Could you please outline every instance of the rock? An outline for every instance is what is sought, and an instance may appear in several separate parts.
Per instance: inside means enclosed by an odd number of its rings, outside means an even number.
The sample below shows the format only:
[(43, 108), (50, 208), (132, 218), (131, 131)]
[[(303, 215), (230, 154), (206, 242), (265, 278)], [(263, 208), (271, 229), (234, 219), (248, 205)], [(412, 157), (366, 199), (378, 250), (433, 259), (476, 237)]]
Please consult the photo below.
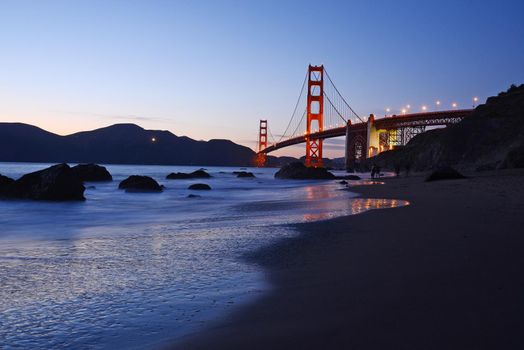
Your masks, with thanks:
[(303, 164), (299, 162), (294, 162), (284, 166), (275, 174), (275, 178), (284, 179), (336, 179), (335, 175), (334, 175), (323, 168), (319, 168), (307, 167)]
[(83, 181), (93, 182), (106, 181), (112, 181), (112, 177), (105, 167), (94, 164), (79, 164), (71, 169), (73, 173), (77, 176)]
[(193, 184), (188, 187), (188, 189), (193, 190), (211, 190), (211, 187), (209, 185), (200, 183), (196, 183), (198, 184)]
[(347, 181), (343, 180), (339, 182), (341, 184), (346, 185), (349, 183)]
[(443, 167), (441, 167), (434, 171), (427, 177), (425, 181), (436, 181), (440, 180), (457, 179), (464, 179), (465, 177), (460, 173), (456, 170), (451, 167), (447, 166)]
[(201, 198), (201, 197), (200, 195), (190, 194), (185, 198)]
[(6, 176), (4, 176), (0, 174), (0, 190), (4, 187), (5, 187), (15, 182), (15, 180), (10, 178)]
[(355, 175), (346, 175), (342, 176), (337, 176), (336, 179), (345, 180), (360, 180), (361, 178), (359, 176)]
[(492, 163), (483, 164), (478, 166), (477, 166), (475, 170), (478, 172), (487, 171), (491, 171), (496, 169), (498, 163), (496, 162)]
[(514, 148), (509, 151), (499, 167), (500, 169), (513, 168), (524, 168), (524, 140), (523, 143), (520, 147)]
[(238, 172), (237, 177), (240, 178), (255, 178), (255, 176), (252, 172), (240, 171), (242, 172)]
[(202, 168), (191, 173), (179, 173), (181, 172), (176, 173), (172, 173), (168, 175), (167, 175), (166, 179), (182, 179), (203, 178), (209, 178), (212, 176), (205, 172)]
[(119, 185), (119, 189), (124, 189), (128, 192), (160, 192), (163, 190), (163, 186), (160, 186), (153, 178), (146, 176), (133, 175), (122, 181)]
[(66, 164), (58, 164), (42, 170), (24, 175), (19, 179), (1, 188), (0, 195), (5, 198), (43, 200), (58, 201), (63, 201), (76, 200), (80, 201), (85, 199), (83, 195), (85, 188), (81, 180), (73, 173), (71, 168)]

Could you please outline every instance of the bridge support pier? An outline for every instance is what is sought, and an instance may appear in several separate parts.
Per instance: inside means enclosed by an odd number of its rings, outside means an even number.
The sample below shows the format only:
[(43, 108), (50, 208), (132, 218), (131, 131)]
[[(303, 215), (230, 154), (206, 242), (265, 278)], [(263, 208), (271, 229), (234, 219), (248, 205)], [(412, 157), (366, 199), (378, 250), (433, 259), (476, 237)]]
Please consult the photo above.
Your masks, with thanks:
[(352, 164), (351, 164), (353, 160), (351, 156), (351, 148), (350, 150), (351, 142), (351, 135), (350, 130), (351, 122), (352, 121), (348, 120), (346, 126), (345, 150), (345, 164), (346, 172), (350, 172), (352, 169)]
[(258, 167), (263, 167), (266, 165), (266, 161), (267, 159), (266, 154), (262, 152), (266, 147), (267, 149), (267, 120), (260, 120), (259, 129), (259, 130), (258, 152), (255, 158), (255, 165)]
[(380, 146), (379, 133), (375, 125), (375, 118), (373, 114), (370, 114), (367, 124), (367, 147), (366, 151), (365, 158), (369, 158), (374, 156), (378, 154)]
[(323, 65), (319, 66), (313, 66), (309, 65), (308, 70), (308, 83), (307, 106), (306, 137), (306, 154), (305, 165), (308, 167), (323, 167), (323, 140), (319, 138), (315, 139), (310, 136), (314, 131), (316, 125), (317, 132), (322, 132), (324, 127), (323, 122), (324, 87), (324, 70)]

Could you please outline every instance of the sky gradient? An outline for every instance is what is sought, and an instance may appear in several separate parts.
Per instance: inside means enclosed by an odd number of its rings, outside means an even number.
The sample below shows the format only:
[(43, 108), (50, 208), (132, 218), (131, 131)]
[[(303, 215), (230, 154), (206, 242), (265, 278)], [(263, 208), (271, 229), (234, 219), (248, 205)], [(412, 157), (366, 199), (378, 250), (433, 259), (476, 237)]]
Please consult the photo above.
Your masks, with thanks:
[[(164, 129), (196, 139), (226, 138), (253, 148), (257, 137), (258, 119), (267, 119), (273, 134), (279, 134), (285, 129), (293, 110), (308, 64), (324, 64), (341, 92), (360, 115), (383, 115), (388, 107), (395, 113), (408, 103), (417, 112), (423, 104), (432, 109), (436, 100), (442, 101), (442, 109), (456, 102), (461, 107), (471, 107), (473, 97), (485, 98), (508, 88), (511, 83), (524, 84), (524, 1), (377, 1), (373, 2), (327, 1), (12, 1), (0, 0), (0, 121), (30, 123), (59, 134), (67, 134), (127, 121), (149, 129)], [(336, 140), (328, 143), (327, 156), (342, 156), (342, 144)], [(303, 155), (305, 145), (280, 150), (277, 155)]]

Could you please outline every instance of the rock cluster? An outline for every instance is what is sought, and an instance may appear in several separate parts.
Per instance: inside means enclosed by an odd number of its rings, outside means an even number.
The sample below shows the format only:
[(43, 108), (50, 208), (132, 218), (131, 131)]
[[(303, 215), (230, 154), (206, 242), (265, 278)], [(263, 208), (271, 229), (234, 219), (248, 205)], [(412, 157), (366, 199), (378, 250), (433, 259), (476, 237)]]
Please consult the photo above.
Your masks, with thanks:
[(307, 167), (303, 164), (299, 162), (294, 162), (296, 163), (291, 163), (284, 166), (275, 174), (275, 178), (284, 179), (304, 179), (327, 180), (337, 178), (331, 173), (323, 168), (319, 168)]
[(171, 173), (167, 175), (166, 179), (183, 179), (204, 178), (209, 178), (212, 176), (203, 170), (196, 170), (196, 171), (189, 173), (181, 173), (179, 172), (175, 173)]
[(241, 171), (239, 172), (234, 172), (237, 176), (237, 178), (255, 178), (255, 175), (251, 172)]
[(9, 180), (3, 179), (0, 188), (0, 197), (11, 199), (22, 199), (43, 200), (56, 201), (85, 200), (83, 194), (85, 190), (82, 180), (75, 175), (70, 167), (66, 164), (58, 164), (42, 170), (27, 174), (15, 181), (10, 179)]

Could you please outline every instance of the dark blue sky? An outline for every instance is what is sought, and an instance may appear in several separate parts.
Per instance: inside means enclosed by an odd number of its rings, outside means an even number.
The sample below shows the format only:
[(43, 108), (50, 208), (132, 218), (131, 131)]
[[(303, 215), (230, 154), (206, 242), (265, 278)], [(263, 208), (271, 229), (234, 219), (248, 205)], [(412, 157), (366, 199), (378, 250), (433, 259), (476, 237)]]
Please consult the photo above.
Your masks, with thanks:
[[(258, 119), (267, 117), (271, 130), (276, 134), (283, 131), (291, 114), (308, 64), (324, 64), (340, 90), (359, 115), (382, 114), (388, 106), (394, 113), (407, 104), (417, 111), (423, 105), (433, 106), (437, 99), (442, 101), (443, 108), (456, 101), (460, 107), (471, 107), (473, 95), (483, 99), (505, 89), (512, 83), (524, 83), (524, 1), (373, 1), (186, 1), (2, 1), (0, 6), (0, 120), (28, 122), (61, 134), (123, 122), (134, 122), (147, 128), (166, 129), (198, 139), (229, 138), (252, 147), (257, 134)], [(286, 152), (297, 155), (303, 153), (302, 147)]]

